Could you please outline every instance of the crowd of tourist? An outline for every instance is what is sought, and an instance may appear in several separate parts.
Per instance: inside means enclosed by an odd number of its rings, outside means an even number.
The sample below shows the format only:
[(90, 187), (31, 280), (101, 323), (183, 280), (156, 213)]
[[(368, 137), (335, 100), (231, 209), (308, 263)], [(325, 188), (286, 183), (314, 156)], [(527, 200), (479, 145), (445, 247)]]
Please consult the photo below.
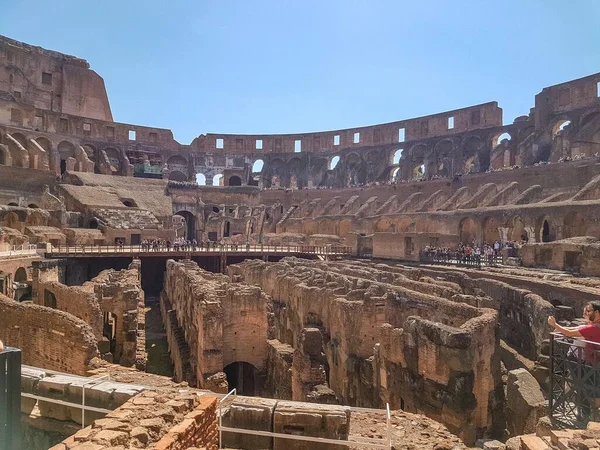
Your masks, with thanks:
[(423, 255), (424, 259), (429, 261), (473, 265), (489, 264), (488, 265), (498, 264), (502, 262), (502, 248), (509, 248), (509, 256), (516, 256), (520, 247), (519, 243), (511, 241), (503, 242), (498, 240), (493, 243), (487, 243), (479, 244), (474, 241), (467, 244), (459, 243), (454, 250), (449, 247), (432, 246), (428, 245), (424, 248)]

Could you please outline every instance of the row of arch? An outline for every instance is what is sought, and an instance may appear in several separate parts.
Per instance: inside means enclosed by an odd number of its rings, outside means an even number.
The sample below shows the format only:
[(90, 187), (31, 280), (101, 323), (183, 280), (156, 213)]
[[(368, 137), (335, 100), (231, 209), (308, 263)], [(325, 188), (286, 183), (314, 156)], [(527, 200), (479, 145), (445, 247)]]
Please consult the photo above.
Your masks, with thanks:
[(467, 217), (460, 220), (458, 233), (461, 242), (466, 244), (471, 242), (484, 243), (491, 243), (497, 240), (510, 241), (547, 242), (581, 236), (593, 236), (600, 239), (600, 228), (593, 225), (580, 212), (573, 212), (560, 219), (546, 215), (540, 216), (534, 220), (528, 220), (518, 215), (503, 221), (493, 216), (489, 216), (480, 221), (475, 217)]

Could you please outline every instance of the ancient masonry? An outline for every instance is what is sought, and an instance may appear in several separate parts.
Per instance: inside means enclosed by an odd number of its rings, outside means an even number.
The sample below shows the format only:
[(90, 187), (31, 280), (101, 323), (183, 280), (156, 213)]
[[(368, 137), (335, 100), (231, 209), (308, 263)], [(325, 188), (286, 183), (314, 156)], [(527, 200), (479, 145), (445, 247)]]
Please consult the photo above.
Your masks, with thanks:
[[(529, 112), (506, 125), (497, 101), (384, 124), (322, 132), (276, 135), (199, 134), (190, 144), (179, 144), (170, 130), (114, 122), (103, 79), (83, 59), (0, 37), (0, 339), (8, 346), (20, 348), (26, 368), (22, 375), (22, 411), (28, 443), (42, 442), (41, 429), (52, 449), (216, 449), (219, 444), (218, 414), (222, 410), (223, 427), (359, 442), (376, 439), (402, 449), (461, 450), (476, 444), (489, 449), (597, 448), (598, 425), (591, 421), (586, 430), (557, 430), (548, 420), (551, 383), (548, 315), (575, 326), (585, 305), (600, 295), (600, 121), (600, 72), (540, 90)], [(225, 431), (221, 443), (227, 448), (343, 448), (347, 447)], [(159, 308), (166, 342), (163, 359), (174, 366), (172, 379), (144, 372), (153, 366), (146, 321), (153, 307)], [(459, 243), (475, 246), (502, 244), (493, 255), (460, 261), (453, 256)], [(77, 405), (87, 396), (94, 410), (83, 419)], [(104, 377), (84, 391), (91, 375)], [(384, 408), (391, 406), (390, 429)], [(220, 400), (235, 387), (237, 395)]]

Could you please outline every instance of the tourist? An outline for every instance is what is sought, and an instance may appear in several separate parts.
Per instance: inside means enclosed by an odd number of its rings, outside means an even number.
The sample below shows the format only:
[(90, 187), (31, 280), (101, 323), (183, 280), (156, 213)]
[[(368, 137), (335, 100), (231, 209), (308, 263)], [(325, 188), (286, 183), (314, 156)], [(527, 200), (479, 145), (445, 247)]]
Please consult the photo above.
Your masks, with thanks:
[(585, 305), (584, 313), (584, 317), (589, 323), (579, 327), (564, 327), (558, 324), (553, 316), (548, 317), (548, 324), (554, 328), (554, 331), (562, 334), (568, 337), (579, 338), (587, 341), (585, 347), (585, 361), (590, 364), (595, 364), (600, 362), (600, 345), (596, 345), (592, 343), (600, 343), (600, 302), (591, 302)]
[[(600, 406), (600, 386), (594, 382), (594, 374), (588, 371), (599, 370), (600, 358), (600, 302), (589, 302), (584, 309), (584, 319), (589, 323), (576, 327), (564, 327), (558, 324), (553, 316), (548, 317), (548, 324), (554, 328), (554, 331), (569, 337), (586, 340), (584, 343), (575, 341), (568, 351), (567, 356), (573, 366), (567, 370), (573, 375), (573, 386), (577, 409), (577, 420), (584, 422), (589, 421), (592, 416), (592, 403), (596, 409)], [(581, 356), (581, 347), (584, 347), (583, 358)]]
[(0, 339), (0, 351), (1, 353), (4, 349), (4, 346), (2, 341)]

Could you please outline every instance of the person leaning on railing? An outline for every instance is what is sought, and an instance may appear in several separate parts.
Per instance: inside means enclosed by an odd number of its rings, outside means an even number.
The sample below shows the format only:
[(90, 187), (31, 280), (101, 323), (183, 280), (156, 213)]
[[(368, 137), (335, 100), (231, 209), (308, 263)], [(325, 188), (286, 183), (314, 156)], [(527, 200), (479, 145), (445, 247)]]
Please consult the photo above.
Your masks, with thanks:
[[(599, 370), (600, 364), (600, 302), (593, 301), (585, 305), (584, 312), (584, 318), (587, 322), (586, 324), (578, 327), (564, 327), (558, 324), (553, 316), (548, 317), (548, 324), (553, 327), (555, 332), (561, 333), (565, 336), (583, 340), (586, 342), (579, 342), (575, 341), (569, 352), (569, 358), (573, 358), (581, 368), (582, 373), (580, 378), (588, 380), (593, 384), (595, 376), (588, 376), (590, 370)], [(600, 387), (596, 383), (592, 386), (587, 386), (587, 382), (580, 386), (580, 381), (574, 383), (574, 387), (576, 391), (582, 392), (581, 404), (578, 408), (578, 418), (585, 421), (589, 420), (592, 414), (592, 403), (596, 408), (600, 408)], [(581, 361), (581, 351), (579, 347), (584, 347), (583, 360)], [(586, 393), (591, 398), (586, 398)]]

